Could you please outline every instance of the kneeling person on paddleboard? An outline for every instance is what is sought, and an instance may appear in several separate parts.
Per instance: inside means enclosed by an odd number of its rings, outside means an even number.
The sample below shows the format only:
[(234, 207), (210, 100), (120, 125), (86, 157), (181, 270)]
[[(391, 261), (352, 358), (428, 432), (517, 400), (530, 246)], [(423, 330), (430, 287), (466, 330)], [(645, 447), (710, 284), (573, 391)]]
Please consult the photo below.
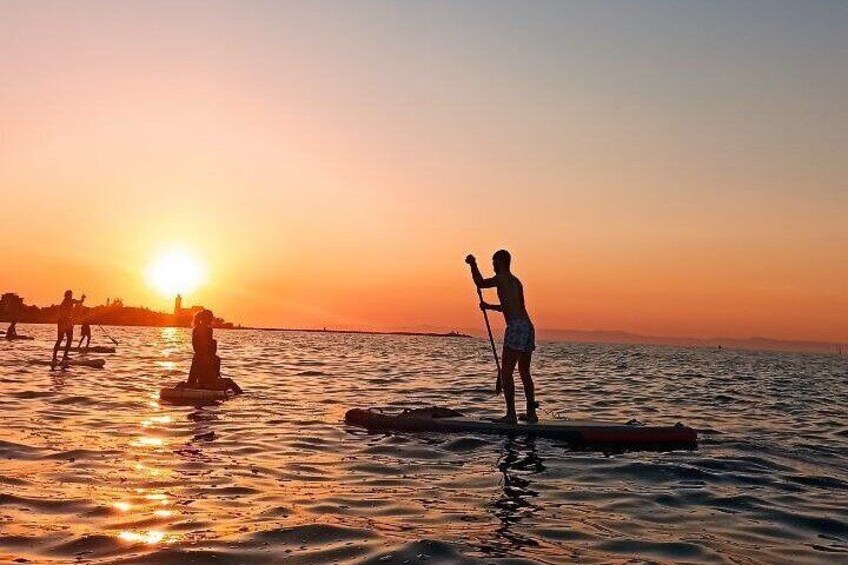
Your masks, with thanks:
[(194, 353), (189, 375), (188, 382), (181, 386), (188, 388), (230, 391), (239, 394), (244, 391), (230, 378), (222, 378), (220, 372), (221, 360), (217, 353), (217, 341), (213, 337), (213, 330), (212, 325), (215, 315), (209, 310), (202, 310), (195, 315), (192, 333), (192, 342)]
[(537, 422), (535, 392), (530, 370), (532, 354), (535, 348), (535, 330), (526, 308), (522, 282), (510, 271), (511, 257), (507, 250), (499, 250), (493, 256), (494, 277), (483, 278), (473, 255), (467, 255), (466, 262), (470, 265), (473, 279), (478, 288), (496, 288), (500, 304), (489, 304), (484, 301), (479, 302), (481, 310), (491, 310), (503, 313), (506, 322), (500, 378), (505, 398), (507, 413), (501, 420), (510, 423), (516, 423), (514, 371), (517, 364), (524, 389), (527, 409), (524, 419), (529, 422)]

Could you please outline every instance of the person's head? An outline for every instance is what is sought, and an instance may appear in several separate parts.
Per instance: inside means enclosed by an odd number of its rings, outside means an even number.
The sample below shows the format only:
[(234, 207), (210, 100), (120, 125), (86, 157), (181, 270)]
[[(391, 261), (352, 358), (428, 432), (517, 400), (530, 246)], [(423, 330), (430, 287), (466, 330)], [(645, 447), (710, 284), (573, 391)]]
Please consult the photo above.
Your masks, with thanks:
[(64, 298), (67, 299), (71, 299), (73, 296), (72, 290), (66, 290), (64, 294)]
[(496, 273), (505, 273), (510, 271), (511, 255), (507, 250), (501, 249), (494, 253), (492, 260), (493, 260), (493, 268)]
[(205, 313), (205, 310), (199, 310), (195, 315), (193, 319), (193, 327), (198, 327), (206, 325), (206, 321), (204, 313)]

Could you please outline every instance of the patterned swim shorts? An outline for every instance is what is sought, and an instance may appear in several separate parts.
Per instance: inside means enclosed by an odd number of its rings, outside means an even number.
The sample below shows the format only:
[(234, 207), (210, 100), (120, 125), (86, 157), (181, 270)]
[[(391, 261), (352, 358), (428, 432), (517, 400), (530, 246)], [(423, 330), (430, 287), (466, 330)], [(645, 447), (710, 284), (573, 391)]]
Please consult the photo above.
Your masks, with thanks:
[(504, 336), (504, 345), (513, 350), (527, 353), (531, 353), (535, 348), (535, 330), (533, 325), (527, 318), (508, 321)]

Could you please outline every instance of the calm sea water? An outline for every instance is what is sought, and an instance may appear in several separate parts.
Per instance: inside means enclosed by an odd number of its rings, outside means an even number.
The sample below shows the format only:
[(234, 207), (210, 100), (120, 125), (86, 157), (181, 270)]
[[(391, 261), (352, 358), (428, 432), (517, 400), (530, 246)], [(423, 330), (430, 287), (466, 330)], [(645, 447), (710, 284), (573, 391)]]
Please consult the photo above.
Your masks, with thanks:
[(605, 453), (574, 451), (555, 441), (460, 435), (371, 435), (346, 427), (341, 420), (348, 407), (446, 405), (478, 415), (499, 415), (501, 402), (490, 395), (494, 377), (484, 341), (440, 338), (218, 331), (225, 373), (235, 378), (249, 393), (218, 406), (199, 409), (158, 404), (158, 388), (179, 379), (189, 367), (190, 341), (184, 329), (111, 329), (121, 345), (103, 370), (73, 369), (58, 373), (26, 363), (49, 355), (50, 326), (26, 326), (20, 332), (37, 336), (37, 341), (0, 344), (0, 562), (185, 564), (236, 563), (540, 563), (634, 561), (729, 563), (848, 563), (848, 359), (829, 356), (544, 343), (536, 356), (535, 375), (546, 416), (689, 424), (702, 432), (698, 451)]

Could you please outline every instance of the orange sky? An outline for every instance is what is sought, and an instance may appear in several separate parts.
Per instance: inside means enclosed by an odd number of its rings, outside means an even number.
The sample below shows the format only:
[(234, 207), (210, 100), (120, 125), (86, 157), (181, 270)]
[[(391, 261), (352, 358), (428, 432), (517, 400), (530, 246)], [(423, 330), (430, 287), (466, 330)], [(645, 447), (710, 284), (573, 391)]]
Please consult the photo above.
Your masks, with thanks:
[(0, 291), (15, 290), (35, 304), (57, 303), (65, 287), (86, 292), (96, 304), (118, 295), (129, 303), (168, 307), (171, 301), (149, 286), (143, 274), (151, 259), (174, 246), (191, 249), (207, 266), (209, 281), (186, 301), (204, 303), (234, 322), (257, 325), (377, 328), (478, 327), (481, 319), (462, 257), (473, 251), (484, 261), (500, 246), (512, 250), (532, 314), (541, 328), (618, 329), (650, 334), (848, 340), (848, 154), (847, 12), (836, 6), (775, 3), (767, 14), (740, 7), (564, 3), (528, 7), (513, 3), (319, 3), (151, 2), (143, 4), (18, 2), (0, 5), (0, 208), (2, 215)]

